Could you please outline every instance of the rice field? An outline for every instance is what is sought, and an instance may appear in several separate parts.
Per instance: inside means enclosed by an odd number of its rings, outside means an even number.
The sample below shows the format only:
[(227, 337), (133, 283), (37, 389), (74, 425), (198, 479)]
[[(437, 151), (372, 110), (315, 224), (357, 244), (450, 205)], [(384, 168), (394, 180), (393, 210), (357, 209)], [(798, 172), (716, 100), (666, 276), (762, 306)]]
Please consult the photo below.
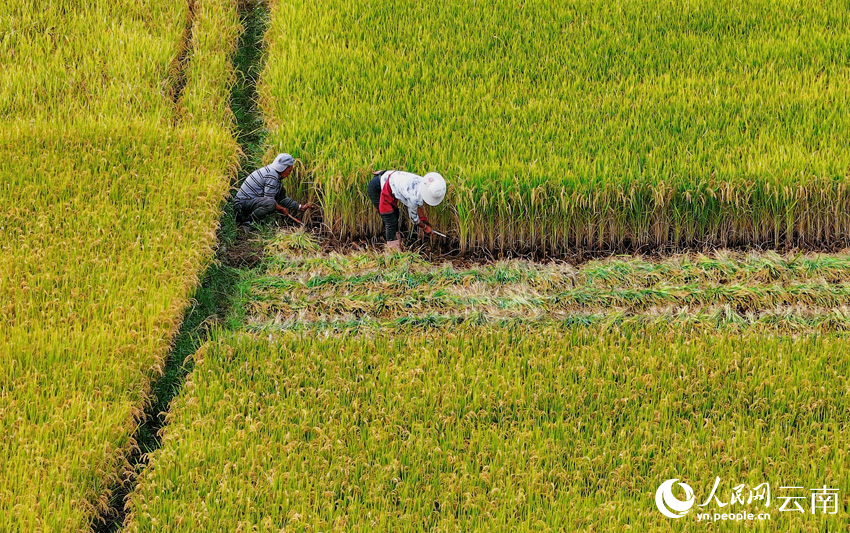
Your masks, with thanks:
[(0, 188), (0, 435), (0, 531), (81, 531), (107, 511), (110, 494), (135, 443), (132, 438), (150, 398), (150, 382), (160, 372), (190, 296), (210, 260), (223, 199), (238, 156), (226, 102), (232, 78), (229, 62), (239, 29), (235, 2), (212, 0), (196, 3), (190, 16), (187, 4), (157, 1), (95, 3), (64, 0), (45, 2), (13, 2), (0, 5), (0, 115), (0, 158), (5, 162)]
[[(656, 488), (669, 477), (684, 480), (705, 500), (717, 475), (722, 480), (718, 497), (728, 505), (735, 486), (769, 483), (774, 491), (770, 522), (752, 525), (756, 530), (832, 531), (848, 527), (845, 443), (848, 410), (841, 399), (848, 391), (845, 351), (847, 324), (844, 287), (850, 265), (848, 255), (715, 252), (655, 258), (620, 256), (578, 264), (505, 261), (486, 264), (432, 263), (412, 253), (382, 254), (370, 249), (333, 251), (307, 232), (271, 228), (251, 237), (263, 246), (260, 262), (241, 272), (232, 313), (193, 358), (194, 370), (179, 398), (172, 404), (161, 450), (154, 452), (129, 501), (128, 531), (226, 530), (231, 531), (389, 531), (704, 530), (695, 513), (674, 523), (660, 514), (653, 503)], [(779, 486), (839, 487), (841, 508), (836, 515), (780, 513)], [(738, 530), (740, 523), (715, 524), (717, 530)]]
[(568, 249), (641, 249), (765, 244), (771, 246), (846, 246), (850, 224), (847, 182), (850, 154), (846, 149), (850, 63), (850, 3), (722, 0), (613, 2), (597, 0), (571, 2), (448, 0), (334, 0), (322, 2), (271, 0), (273, 15), (267, 38), (268, 62), (259, 87), (269, 129), (269, 153), (286, 148), (302, 160), (304, 188), (321, 201), (327, 226), (343, 236), (378, 235), (381, 226), (364, 192), (370, 170), (400, 168), (423, 174), (436, 169), (449, 179), (449, 196), (430, 220), (453, 235), (463, 250), (534, 251), (544, 256)]
[[(0, 8), (0, 315), (0, 531), (87, 531), (105, 528), (132, 531), (646, 531), (739, 529), (740, 522), (700, 523), (698, 507), (676, 522), (655, 508), (659, 483), (675, 478), (691, 485), (702, 502), (716, 478), (729, 510), (757, 512), (760, 504), (728, 499), (736, 490), (772, 484), (771, 521), (745, 524), (755, 530), (835, 531), (848, 529), (848, 338), (850, 327), (850, 211), (847, 151), (850, 1), (807, 3), (761, 0), (604, 2), (364, 0), (266, 2), (226, 0), (139, 1), (19, 0)], [(364, 196), (369, 171), (396, 167), (418, 172), (440, 171), (450, 182), (449, 197), (429, 217), (467, 257), (380, 252), (350, 238), (378, 235), (380, 220)], [(261, 152), (291, 151), (299, 159), (289, 195), (320, 202), (323, 212), (298, 231), (273, 222), (216, 243), (224, 200), (241, 157), (253, 165)], [(162, 373), (191, 297), (212, 261), (234, 282), (224, 307), (196, 319), (212, 329), (199, 351), (182, 363), (190, 378), (165, 413), (161, 444), (140, 467), (129, 462), (147, 408), (160, 404), (151, 386)], [(782, 485), (837, 488), (836, 514), (780, 512)], [(531, 252), (543, 261), (469, 259)], [(575, 263), (560, 260), (576, 250), (597, 260)], [(263, 52), (239, 40), (264, 35)], [(247, 64), (233, 68), (237, 45)], [(604, 251), (652, 251), (602, 257)]]
[[(705, 530), (693, 515), (673, 523), (655, 510), (653, 496), (660, 481), (675, 477), (690, 483), (704, 501), (717, 475), (723, 481), (717, 497), (727, 502), (735, 484), (797, 484), (804, 487), (841, 487), (843, 509), (838, 515), (783, 513), (771, 502), (772, 522), (752, 525), (758, 530), (833, 531), (846, 529), (847, 408), (835, 400), (848, 392), (848, 361), (841, 354), (848, 339), (842, 335), (819, 335), (796, 338), (747, 334), (683, 335), (667, 328), (582, 329), (515, 325), (507, 328), (449, 328), (405, 333), (386, 329), (361, 335), (289, 332), (264, 338), (243, 334), (222, 334), (197, 354), (195, 371), (174, 407), (162, 450), (156, 452), (131, 501), (128, 531), (224, 530), (229, 531), (636, 531)], [(711, 529), (736, 530), (742, 526), (732, 522)]]
[(0, 99), (0, 114), (4, 119), (15, 118), (40, 120), (54, 118), (72, 119), (80, 116), (134, 118), (140, 115), (153, 122), (166, 122), (171, 119), (172, 101), (162, 96), (170, 91), (169, 68), (176, 68), (174, 61), (185, 42), (183, 37), (188, 17), (188, 2), (167, 2), (160, 0), (89, 2), (77, 0), (17, 0), (0, 5)]

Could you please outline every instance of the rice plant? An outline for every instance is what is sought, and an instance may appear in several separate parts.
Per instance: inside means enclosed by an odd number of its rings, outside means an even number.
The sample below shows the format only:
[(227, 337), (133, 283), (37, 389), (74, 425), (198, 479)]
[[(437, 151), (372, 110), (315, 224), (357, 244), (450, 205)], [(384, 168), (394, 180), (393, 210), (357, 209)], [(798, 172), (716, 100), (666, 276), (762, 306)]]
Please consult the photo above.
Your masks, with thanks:
[(169, 2), (158, 0), (88, 2), (77, 0), (17, 0), (0, 4), (0, 116), (7, 118), (41, 119), (50, 118), (74, 119), (80, 116), (133, 118), (143, 115), (153, 121), (168, 122), (172, 112), (170, 94), (169, 73), (181, 47), (186, 45), (182, 38), (188, 22), (188, 2)]
[(850, 203), (846, 181), (850, 155), (846, 148), (850, 54), (846, 34), (850, 13), (845, 2), (812, 2), (727, 0), (610, 2), (399, 0), (377, 3), (362, 0), (272, 2), (273, 16), (267, 39), (269, 59), (260, 90), (271, 131), (269, 153), (286, 148), (302, 160), (305, 188), (322, 201), (326, 225), (342, 236), (378, 234), (380, 224), (363, 192), (369, 171), (397, 167), (421, 173), (437, 169), (450, 180), (450, 197), (431, 219), (453, 235), (463, 249), (522, 250), (546, 254), (567, 249), (624, 249), (763, 244), (774, 246), (829, 246), (848, 242)]
[[(234, 0), (202, 0), (190, 11), (186, 3), (149, 0), (98, 2), (55, 0), (44, 2), (6, 2), (0, 8), (0, 157), (4, 162), (0, 182), (0, 435), (0, 531), (80, 531), (105, 511), (126, 456), (136, 445), (131, 438), (150, 398), (149, 382), (158, 374), (198, 278), (210, 259), (223, 198), (238, 155), (225, 102), (232, 76), (228, 64), (239, 26)], [(182, 79), (179, 99), (168, 88), (176, 78)], [(191, 50), (189, 62), (175, 62), (181, 49)]]
[(277, 233), (266, 242), (263, 263), (240, 281), (239, 321), (253, 331), (305, 329), (360, 329), (433, 323), (572, 323), (578, 320), (599, 325), (668, 325), (679, 330), (702, 330), (751, 328), (791, 334), (816, 331), (844, 331), (850, 329), (850, 284), (850, 257), (845, 254), (743, 253), (719, 251), (708, 254), (682, 254), (659, 259), (621, 256), (575, 265), (562, 262), (538, 263), (515, 260), (476, 265), (433, 264), (412, 253), (385, 255), (366, 250), (343, 253), (322, 250), (318, 242), (303, 231)]
[[(668, 531), (672, 522), (655, 508), (654, 494), (662, 480), (683, 479), (706, 498), (717, 475), (723, 481), (717, 497), (727, 501), (734, 485), (769, 482), (774, 491), (771, 522), (759, 526), (798, 531), (845, 529), (847, 412), (836, 396), (847, 392), (848, 359), (834, 356), (848, 341), (835, 335), (794, 338), (718, 334), (683, 336), (666, 328), (614, 330), (516, 327), (497, 329), (450, 327), (413, 336), (381, 331), (362, 335), (290, 333), (261, 340), (245, 334), (222, 335), (199, 352), (195, 371), (174, 407), (172, 422), (130, 502), (129, 531), (225, 530), (230, 531), (558, 531), (613, 530)], [(835, 515), (776, 512), (779, 485), (840, 488), (841, 510)], [(692, 514), (671, 525), (682, 530), (704, 531)], [(738, 530), (740, 523), (713, 523), (718, 530)]]

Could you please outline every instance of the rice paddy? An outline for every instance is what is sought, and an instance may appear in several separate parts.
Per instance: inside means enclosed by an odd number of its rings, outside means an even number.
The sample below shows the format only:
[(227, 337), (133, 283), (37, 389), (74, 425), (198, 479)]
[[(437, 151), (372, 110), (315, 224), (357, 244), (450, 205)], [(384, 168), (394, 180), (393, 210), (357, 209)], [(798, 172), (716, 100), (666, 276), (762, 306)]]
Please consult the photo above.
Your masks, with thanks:
[[(683, 335), (666, 328), (612, 330), (516, 326), (492, 329), (460, 327), (407, 333), (385, 329), (361, 335), (288, 332), (263, 339), (244, 334), (222, 335), (199, 352), (191, 381), (174, 407), (162, 450), (156, 452), (131, 501), (129, 531), (227, 530), (232, 531), (527, 531), (704, 530), (692, 515), (673, 524), (656, 510), (652, 499), (659, 482), (669, 478), (685, 479), (705, 500), (717, 475), (723, 481), (718, 497), (728, 502), (733, 485), (769, 482), (776, 492), (781, 484), (846, 488), (848, 410), (836, 398), (848, 391), (846, 357), (833, 357), (848, 342), (844, 336), (783, 337), (746, 334)], [(781, 513), (771, 504), (772, 521), (754, 527), (798, 531), (839, 530), (847, 527), (847, 515)], [(720, 523), (719, 530), (734, 530), (741, 525)]]
[(305, 188), (321, 200), (327, 226), (340, 235), (375, 235), (381, 229), (364, 192), (370, 170), (397, 168), (420, 173), (439, 170), (451, 184), (445, 205), (430, 217), (437, 227), (448, 230), (463, 250), (534, 251), (544, 255), (571, 249), (621, 250), (748, 245), (788, 246), (846, 244), (850, 226), (846, 181), (850, 160), (846, 145), (850, 67), (849, 10), (846, 2), (725, 1), (555, 2), (541, 0), (506, 2), (430, 0), (274, 2), (268, 40), (269, 61), (259, 86), (273, 149), (288, 149), (302, 160)]
[[(850, 206), (846, 184), (850, 3), (722, 0), (613, 2), (358, 0), (238, 2), (234, 0), (141, 1), (24, 0), (0, 5), (0, 355), (0, 531), (601, 531), (738, 530), (838, 531), (848, 529), (848, 338), (850, 327)], [(429, 217), (462, 255), (382, 253), (373, 246), (381, 222), (364, 195), (370, 170), (439, 171), (449, 179), (449, 196)], [(216, 242), (229, 183), (283, 150), (298, 157), (290, 194), (322, 206), (304, 229), (266, 224)], [(170, 351), (192, 297), (212, 261), (228, 280), (227, 308), (210, 304), (178, 337), (203, 346), (184, 361), (185, 351)], [(701, 504), (679, 520), (662, 515), (656, 489), (672, 478), (691, 485)], [(815, 512), (807, 493), (820, 486), (836, 489), (835, 512)], [(700, 516), (702, 512), (757, 512), (765, 508), (771, 519), (742, 523)], [(135, 439), (152, 416), (165, 422), (154, 452)], [(780, 510), (782, 490), (792, 484), (806, 495), (803, 513)], [(736, 500), (765, 482), (774, 490), (767, 502)], [(186, 383), (158, 380), (166, 367), (189, 374)], [(169, 386), (177, 393), (171, 405), (155, 392)], [(479, 259), (526, 254), (539, 260)], [(408, 244), (435, 245), (410, 233)]]
[[(725, 502), (735, 486), (788, 485), (839, 487), (845, 493), (847, 407), (839, 399), (848, 391), (843, 345), (847, 343), (846, 297), (826, 295), (843, 288), (850, 266), (847, 255), (713, 252), (660, 258), (612, 257), (579, 264), (505, 261), (486, 264), (432, 263), (413, 253), (385, 254), (367, 248), (338, 253), (307, 232), (271, 228), (249, 237), (263, 247), (261, 261), (241, 272), (233, 312), (194, 358), (190, 381), (172, 406), (170, 424), (130, 500), (128, 531), (170, 531), (199, 529), (312, 531), (533, 530), (669, 530), (672, 523), (658, 512), (652, 499), (660, 482), (674, 477), (689, 483), (705, 500), (717, 475)], [(832, 530), (847, 526), (846, 496), (837, 515), (780, 514), (775, 492), (771, 521), (755, 529)], [(691, 516), (674, 524), (677, 529), (699, 531), (706, 526)], [(736, 530), (740, 523), (716, 524), (720, 530)]]
[(121, 474), (125, 457), (137, 446), (131, 438), (150, 399), (150, 382), (162, 369), (171, 342), (199, 277), (210, 261), (222, 202), (238, 156), (225, 103), (232, 77), (228, 62), (239, 31), (235, 2), (205, 2), (194, 11), (203, 23), (194, 26), (185, 3), (151, 1), (92, 3), (57, 1), (5, 3), (1, 8), (0, 105), (4, 119), (0, 133), (0, 157), (4, 162), (0, 203), (0, 403), (0, 531), (77, 531), (87, 529), (109, 506), (110, 493)]

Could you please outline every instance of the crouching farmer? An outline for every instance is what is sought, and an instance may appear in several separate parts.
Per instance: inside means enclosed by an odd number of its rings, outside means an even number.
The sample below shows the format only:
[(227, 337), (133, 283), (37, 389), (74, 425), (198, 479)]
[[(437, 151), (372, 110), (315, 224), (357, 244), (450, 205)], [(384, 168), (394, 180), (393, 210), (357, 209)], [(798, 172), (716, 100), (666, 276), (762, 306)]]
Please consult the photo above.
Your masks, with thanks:
[(278, 155), (272, 163), (253, 172), (243, 182), (234, 199), (234, 208), (237, 224), (241, 226), (246, 226), (251, 222), (259, 221), (268, 215), (276, 211), (285, 215), (298, 213), (314, 207), (311, 203), (301, 204), (286, 196), (285, 190), (281, 185), (281, 181), (290, 175), (293, 169), (294, 159), (290, 154), (283, 153)]
[(401, 245), (399, 226), (399, 202), (406, 206), (412, 223), (421, 228), (429, 235), (433, 232), (423, 207), (423, 202), (431, 206), (439, 205), (446, 195), (446, 182), (439, 173), (428, 173), (423, 177), (412, 173), (393, 170), (374, 172), (373, 177), (367, 188), (367, 194), (382, 218), (386, 240), (386, 249), (400, 251)]

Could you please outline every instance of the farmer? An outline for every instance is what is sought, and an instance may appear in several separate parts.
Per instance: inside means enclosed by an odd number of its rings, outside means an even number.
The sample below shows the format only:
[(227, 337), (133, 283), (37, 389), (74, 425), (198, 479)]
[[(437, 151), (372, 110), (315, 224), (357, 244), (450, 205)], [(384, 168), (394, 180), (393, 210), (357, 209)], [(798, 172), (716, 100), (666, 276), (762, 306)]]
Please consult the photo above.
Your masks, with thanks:
[(401, 251), (399, 227), (399, 201), (406, 206), (412, 223), (423, 229), (429, 236), (433, 231), (424, 211), (423, 203), (433, 206), (439, 205), (446, 195), (446, 182), (440, 174), (431, 172), (423, 177), (412, 173), (394, 170), (376, 171), (367, 188), (367, 194), (382, 218), (385, 233), (387, 249)]
[(288, 197), (281, 185), (281, 181), (290, 175), (292, 171), (294, 160), (290, 154), (284, 153), (278, 155), (272, 163), (253, 172), (243, 182), (234, 199), (234, 208), (238, 225), (247, 226), (249, 222), (259, 220), (276, 211), (286, 215), (296, 212), (303, 212), (315, 206), (310, 203), (300, 204)]

